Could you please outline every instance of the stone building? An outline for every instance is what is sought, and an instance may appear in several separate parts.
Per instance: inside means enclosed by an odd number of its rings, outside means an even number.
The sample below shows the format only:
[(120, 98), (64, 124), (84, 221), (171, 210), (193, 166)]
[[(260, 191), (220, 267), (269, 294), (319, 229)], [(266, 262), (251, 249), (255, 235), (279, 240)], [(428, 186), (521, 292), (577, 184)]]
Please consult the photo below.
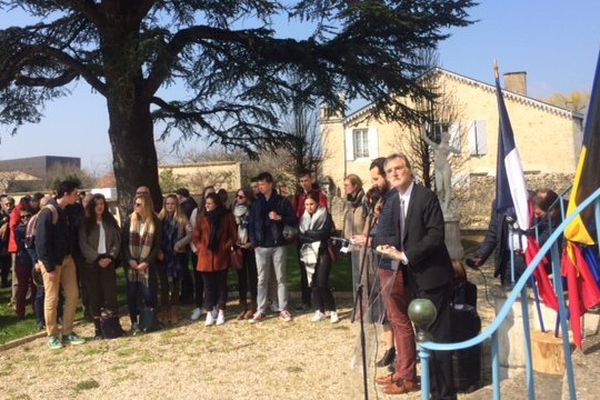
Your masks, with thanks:
[[(460, 150), (460, 156), (452, 156), (454, 197), (459, 207), (462, 228), (482, 229), (487, 226), (494, 194), (498, 132), (498, 111), (495, 85), (486, 83), (440, 68), (433, 68), (420, 79), (435, 81), (435, 85), (453, 103), (455, 111), (451, 120), (440, 121), (436, 129), (447, 132), (450, 136), (452, 145)], [(583, 115), (538, 100), (527, 96), (526, 76), (524, 72), (505, 74), (503, 93), (529, 188), (549, 187), (558, 192), (568, 187), (572, 181), (581, 146), (582, 136)], [(411, 129), (396, 122), (378, 120), (371, 115), (374, 106), (370, 104), (348, 115), (336, 114), (325, 108), (321, 109), (320, 122), (324, 154), (328, 155), (323, 162), (323, 175), (328, 177), (336, 186), (341, 187), (345, 175), (352, 173), (359, 175), (364, 182), (366, 187), (370, 187), (368, 167), (373, 159), (383, 156), (410, 148)]]
[[(241, 187), (241, 163), (234, 161), (214, 161), (210, 162), (183, 164), (159, 165), (159, 174), (162, 178), (166, 174), (172, 176), (177, 186), (187, 187), (191, 193), (198, 195), (202, 193), (204, 187), (211, 185), (218, 190), (222, 188), (231, 193)], [(163, 191), (168, 191), (168, 189), (163, 188)]]

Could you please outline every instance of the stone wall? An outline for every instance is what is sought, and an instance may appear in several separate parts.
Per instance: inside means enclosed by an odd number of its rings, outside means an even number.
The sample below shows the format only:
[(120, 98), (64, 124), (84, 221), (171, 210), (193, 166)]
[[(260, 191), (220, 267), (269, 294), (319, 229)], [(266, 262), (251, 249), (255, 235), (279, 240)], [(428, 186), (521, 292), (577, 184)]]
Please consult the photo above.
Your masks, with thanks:
[[(496, 180), (494, 176), (485, 175), (484, 176), (472, 174), (468, 179), (468, 181), (463, 188), (455, 191), (453, 202), (458, 205), (458, 209), (461, 216), (461, 229), (486, 230), (489, 223), (489, 219), (491, 212), (491, 204), (495, 196), (495, 190)], [(573, 183), (574, 175), (570, 174), (548, 173), (526, 173), (525, 177), (528, 189), (533, 190), (545, 188), (549, 188), (560, 194)]]
[[(458, 205), (458, 210), (461, 217), (460, 224), (460, 228), (464, 230), (486, 230), (489, 224), (489, 220), (491, 212), (491, 204), (495, 196), (495, 190), (496, 181), (494, 176), (473, 174), (463, 183), (463, 187), (454, 191), (453, 205)], [(560, 194), (566, 189), (572, 185), (574, 178), (574, 174), (542, 173), (526, 173), (525, 176), (528, 188), (531, 190), (549, 188)], [(329, 203), (333, 219), (337, 229), (342, 229), (342, 219), (344, 199), (337, 196), (329, 196)]]

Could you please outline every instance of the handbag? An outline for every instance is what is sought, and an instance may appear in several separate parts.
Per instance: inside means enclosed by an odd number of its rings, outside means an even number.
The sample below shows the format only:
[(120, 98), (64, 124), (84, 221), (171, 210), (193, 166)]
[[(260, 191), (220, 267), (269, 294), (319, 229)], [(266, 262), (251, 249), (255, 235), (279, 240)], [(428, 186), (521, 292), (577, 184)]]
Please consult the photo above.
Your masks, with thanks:
[(241, 270), (243, 267), (243, 253), (241, 248), (236, 248), (231, 252), (230, 259), (230, 263), (231, 267), (237, 270)]
[(159, 329), (159, 325), (154, 312), (154, 309), (147, 307), (143, 307), (140, 313), (140, 320), (139, 327), (143, 332), (147, 333), (155, 331)]
[(123, 336), (124, 332), (120, 324), (119, 317), (116, 312), (113, 312), (109, 310), (103, 310), (101, 314), (100, 323), (101, 332), (103, 337), (107, 339), (117, 338)]

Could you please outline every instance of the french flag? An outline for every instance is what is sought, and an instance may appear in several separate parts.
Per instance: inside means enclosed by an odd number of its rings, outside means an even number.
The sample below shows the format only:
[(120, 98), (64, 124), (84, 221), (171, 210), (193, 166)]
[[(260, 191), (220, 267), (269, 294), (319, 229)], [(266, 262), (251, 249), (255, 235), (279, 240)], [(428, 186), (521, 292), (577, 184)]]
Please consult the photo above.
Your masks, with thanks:
[(528, 194), (521, 163), (518, 151), (515, 145), (513, 132), (500, 87), (498, 70), (496, 66), (495, 70), (496, 80), (495, 78), (497, 99), (499, 112), (499, 133), (498, 144), (496, 186), (496, 211), (513, 217), (522, 231), (527, 231), (530, 226), (530, 222), (528, 202)]

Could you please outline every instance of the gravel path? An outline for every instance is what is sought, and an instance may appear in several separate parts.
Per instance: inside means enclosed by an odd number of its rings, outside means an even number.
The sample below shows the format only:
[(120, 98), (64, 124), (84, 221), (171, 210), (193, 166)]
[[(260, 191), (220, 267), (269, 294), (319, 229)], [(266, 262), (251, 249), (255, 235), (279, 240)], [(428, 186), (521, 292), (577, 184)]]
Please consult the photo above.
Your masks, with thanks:
[[(274, 317), (254, 326), (245, 321), (228, 320), (224, 326), (205, 327), (203, 322), (193, 323), (185, 319), (175, 328), (140, 336), (89, 342), (81, 346), (71, 346), (59, 351), (49, 351), (45, 338), (0, 353), (0, 399), (275, 399), (362, 399), (362, 381), (359, 345), (359, 324), (349, 322), (350, 300), (340, 303), (341, 320), (337, 325), (325, 321), (315, 324), (310, 321), (312, 314), (297, 315), (292, 323), (284, 323)], [(481, 274), (468, 270), (469, 278), (479, 286), (479, 308), (485, 326), (491, 322), (494, 310), (486, 303)], [(376, 394), (372, 376), (383, 373), (375, 369), (370, 362), (369, 369), (370, 398), (399, 398), (386, 396), (379, 389)], [(375, 359), (377, 332), (367, 326), (368, 360)], [(91, 324), (85, 324), (77, 329), (81, 335), (90, 336), (94, 333)], [(399, 396), (403, 399), (419, 399), (419, 392), (406, 396)], [(122, 324), (125, 329), (129, 328), (128, 318), (122, 318)], [(237, 314), (237, 309), (231, 308), (228, 313), (229, 318)], [(486, 273), (489, 285), (494, 280)], [(187, 310), (180, 315), (190, 315)]]

